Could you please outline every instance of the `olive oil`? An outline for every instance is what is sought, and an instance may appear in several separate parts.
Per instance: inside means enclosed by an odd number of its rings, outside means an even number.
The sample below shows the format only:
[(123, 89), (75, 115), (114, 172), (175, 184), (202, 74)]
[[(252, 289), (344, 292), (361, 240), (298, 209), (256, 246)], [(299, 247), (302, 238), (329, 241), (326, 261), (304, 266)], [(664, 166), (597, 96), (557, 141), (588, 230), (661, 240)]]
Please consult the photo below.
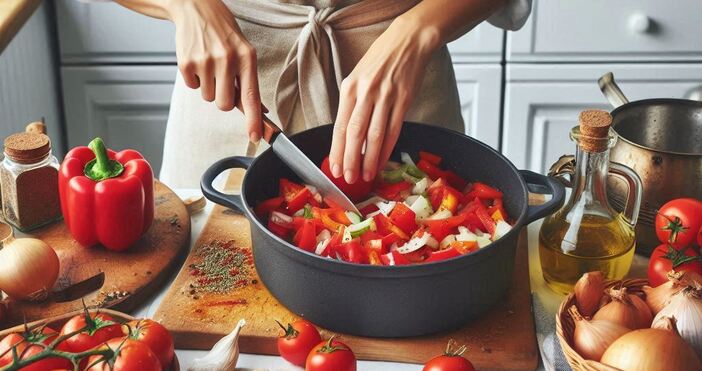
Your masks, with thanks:
[[(627, 274), (633, 259), (636, 238), (634, 229), (639, 212), (641, 197), (641, 181), (634, 171), (620, 164), (609, 164), (609, 150), (616, 142), (616, 134), (609, 130), (611, 123), (611, 116), (606, 111), (583, 111), (580, 116), (580, 126), (571, 130), (571, 138), (578, 144), (572, 174), (572, 182), (573, 190), (567, 203), (559, 210), (545, 219), (539, 233), (539, 254), (544, 279), (550, 288), (557, 292), (565, 294), (571, 292), (575, 283), (584, 273), (592, 271), (602, 271), (607, 279), (621, 279)], [(625, 210), (622, 214), (614, 211), (608, 203), (606, 183), (607, 177), (611, 173), (624, 179), (629, 186), (629, 195)]]
[(562, 241), (567, 231), (571, 226), (565, 218), (561, 218), (558, 213), (546, 220), (539, 234), (539, 252), (544, 278), (549, 287), (555, 291), (564, 294), (571, 292), (574, 285), (584, 272), (601, 271), (605, 273), (607, 279), (621, 279), (626, 275), (632, 262), (635, 249), (635, 237), (634, 232), (620, 214), (611, 219), (606, 217), (589, 215), (583, 216), (577, 235), (577, 246), (574, 250), (565, 252), (562, 248)]

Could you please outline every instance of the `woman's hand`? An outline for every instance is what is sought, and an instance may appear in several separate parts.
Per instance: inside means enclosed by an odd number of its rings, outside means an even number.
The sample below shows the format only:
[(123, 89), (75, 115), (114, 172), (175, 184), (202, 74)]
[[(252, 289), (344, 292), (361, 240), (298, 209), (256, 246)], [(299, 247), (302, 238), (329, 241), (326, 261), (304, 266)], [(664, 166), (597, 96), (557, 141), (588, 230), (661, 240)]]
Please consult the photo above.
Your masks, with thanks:
[(226, 111), (233, 110), (237, 99), (241, 99), (251, 142), (257, 142), (261, 136), (261, 101), (258, 84), (256, 51), (244, 36), (239, 28), (234, 16), (221, 0), (171, 0), (168, 6), (168, 16), (176, 25), (176, 51), (179, 69), (187, 86), (194, 89), (200, 88), (203, 99), (210, 102), (214, 101), (219, 109)]
[(396, 19), (380, 37), (376, 39), (348, 77), (343, 80), (340, 90), (340, 102), (334, 128), (330, 157), (332, 173), (335, 177), (343, 176), (348, 183), (354, 183), (361, 176), (366, 181), (372, 180), (380, 169), (388, 160), (400, 133), (404, 117), (422, 80), (425, 68), (432, 54), (439, 44), (438, 33), (430, 28), (400, 18)]

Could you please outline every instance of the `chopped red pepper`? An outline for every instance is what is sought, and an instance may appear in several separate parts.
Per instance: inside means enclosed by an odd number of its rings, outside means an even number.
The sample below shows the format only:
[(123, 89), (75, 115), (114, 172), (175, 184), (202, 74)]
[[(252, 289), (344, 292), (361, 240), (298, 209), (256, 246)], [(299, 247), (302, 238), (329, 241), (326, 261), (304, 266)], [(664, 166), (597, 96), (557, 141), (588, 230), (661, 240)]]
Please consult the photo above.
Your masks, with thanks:
[(305, 206), (305, 205), (312, 196), (312, 195), (308, 188), (304, 186), (291, 181), (285, 178), (281, 178), (279, 182), (280, 193), (284, 198), (287, 204), (288, 213), (291, 215)]
[(409, 236), (401, 229), (395, 225), (393, 223), (389, 218), (384, 215), (379, 213), (374, 216), (375, 221), (378, 232), (382, 234), (390, 234), (390, 233), (394, 234), (398, 237), (403, 240), (408, 240)]
[(359, 239), (353, 239), (351, 241), (334, 246), (334, 250), (338, 256), (341, 260), (353, 263), (361, 263), (364, 261), (363, 254), (363, 250), (361, 245)]
[(429, 262), (440, 261), (452, 258), (461, 255), (457, 250), (451, 247), (438, 251), (430, 253), (432, 254), (425, 260), (425, 262)]
[(379, 209), (376, 204), (370, 204), (364, 207), (359, 210), (364, 218), (368, 215), (374, 212), (379, 210)]
[(389, 184), (390, 183), (385, 183), (381, 184), (376, 188), (375, 193), (379, 196), (387, 200), (400, 201), (406, 193), (412, 189), (413, 185), (412, 183), (405, 181), (401, 181), (401, 182)]
[(478, 217), (488, 233), (491, 235), (493, 235), (495, 231), (496, 225), (495, 221), (491, 217), (487, 212), (487, 209), (481, 204), (483, 203), (478, 203), (478, 206), (475, 211), (476, 216)]
[(442, 157), (432, 153), (424, 151), (419, 151), (419, 156), (420, 160), (424, 160), (436, 166), (439, 166), (442, 160)]
[(416, 166), (425, 173), (433, 180), (441, 178), (444, 172), (439, 168), (435, 165), (424, 159), (420, 159)]
[(285, 200), (284, 197), (280, 196), (265, 200), (261, 202), (255, 207), (255, 211), (257, 215), (261, 216), (265, 216), (273, 211), (277, 210), (282, 205)]
[(297, 246), (304, 250), (308, 251), (313, 252), (316, 246), (316, 230), (315, 225), (313, 220), (309, 219), (305, 219), (302, 227), (298, 230), (293, 239)]
[(490, 200), (495, 199), (501, 199), (503, 196), (502, 192), (495, 188), (489, 186), (483, 183), (475, 182), (472, 186), (469, 192), (465, 196), (466, 199), (473, 199), (477, 197), (484, 200), (486, 199)]
[(417, 229), (416, 216), (415, 212), (411, 210), (408, 206), (401, 202), (397, 202), (395, 206), (389, 215), (390, 220), (398, 227), (408, 234), (412, 234)]
[(441, 241), (447, 236), (452, 233), (455, 228), (462, 224), (465, 219), (465, 214), (460, 214), (455, 216), (444, 219), (436, 220), (430, 220), (426, 219), (421, 221), (423, 225), (427, 226), (429, 232), (436, 240)]

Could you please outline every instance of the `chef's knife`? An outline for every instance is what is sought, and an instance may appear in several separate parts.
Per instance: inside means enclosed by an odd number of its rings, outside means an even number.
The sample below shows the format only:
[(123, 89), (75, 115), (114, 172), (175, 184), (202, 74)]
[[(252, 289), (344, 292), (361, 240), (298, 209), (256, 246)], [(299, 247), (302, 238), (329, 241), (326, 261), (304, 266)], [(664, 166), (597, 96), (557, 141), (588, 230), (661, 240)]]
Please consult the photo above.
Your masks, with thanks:
[(49, 300), (56, 302), (66, 302), (79, 299), (92, 292), (99, 289), (103, 286), (105, 278), (104, 272), (99, 272), (99, 273), (84, 280), (76, 283), (71, 284), (56, 291), (52, 291), (49, 295)]
[(264, 114), (262, 114), (263, 122), (263, 139), (270, 144), (275, 154), (298, 175), (305, 183), (315, 187), (324, 198), (329, 200), (348, 211), (352, 211), (360, 215), (360, 213), (354, 204), (291, 140), (284, 134), (278, 126), (274, 123)]

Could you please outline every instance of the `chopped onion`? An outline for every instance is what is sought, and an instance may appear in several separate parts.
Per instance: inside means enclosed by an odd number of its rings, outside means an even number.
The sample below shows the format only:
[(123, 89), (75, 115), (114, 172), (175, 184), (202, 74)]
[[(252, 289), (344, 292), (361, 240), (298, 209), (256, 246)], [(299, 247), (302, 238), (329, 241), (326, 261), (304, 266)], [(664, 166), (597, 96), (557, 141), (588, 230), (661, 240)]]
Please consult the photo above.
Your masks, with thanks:
[(418, 196), (418, 198), (411, 204), (410, 208), (415, 214), (416, 219), (420, 220), (428, 218), (433, 212), (431, 205), (429, 201), (426, 197), (422, 196)]
[(313, 196), (313, 197), (317, 202), (321, 203), (323, 202), (323, 198), (316, 187), (313, 187), (315, 186), (305, 184), (305, 187), (310, 191)]
[(421, 195), (409, 195), (404, 201), (404, 202), (408, 207), (412, 205), (420, 196)]
[[(433, 250), (437, 250), (439, 247), (439, 241), (429, 234), (430, 237), (428, 239), (426, 245), (430, 247)], [(427, 234), (429, 233), (424, 233)]]
[(420, 195), (427, 191), (426, 190), (429, 184), (429, 180), (425, 177), (415, 183), (412, 189), (412, 194), (416, 195)]
[(479, 236), (477, 237), (477, 241), (479, 248), (482, 248), (492, 243), (492, 241), (487, 237), (483, 236)]
[(444, 249), (448, 248), (451, 243), (456, 241), (457, 240), (455, 235), (448, 234), (440, 243), (440, 249)]
[(383, 202), (377, 202), (376, 205), (381, 213), (386, 216), (390, 214), (390, 213), (394, 208), (397, 202), (393, 201), (385, 201)]
[(315, 252), (316, 255), (322, 255), (330, 243), (331, 242), (331, 238), (326, 238), (328, 239), (319, 240), (316, 247)]
[(319, 242), (323, 240), (329, 239), (332, 237), (330, 232), (326, 229), (324, 229), (317, 235), (316, 240), (318, 242)]
[(437, 211), (432, 215), (426, 218), (432, 220), (437, 220), (446, 219), (452, 217), (453, 215), (450, 210), (442, 209), (441, 209)]
[(414, 166), (416, 166), (414, 162), (409, 154), (405, 152), (401, 152), (401, 159), (403, 163), (408, 164)]
[(476, 241), (477, 243), (478, 237), (474, 233), (470, 232), (467, 228), (460, 226), (459, 229), (459, 234), (455, 237), (457, 242), (458, 241)]
[(499, 220), (496, 225), (495, 230), (493, 234), (493, 240), (496, 240), (507, 234), (511, 229), (513, 227), (506, 222), (502, 220)]
[(378, 203), (379, 202), (386, 202), (388, 201), (378, 196), (372, 196), (372, 197), (355, 205), (358, 210), (362, 209), (369, 205)]
[(270, 218), (271, 222), (278, 225), (285, 227), (290, 227), (293, 221), (293, 218), (287, 215), (277, 211), (273, 211)]
[(397, 248), (398, 252), (405, 254), (418, 250), (426, 245), (431, 237), (431, 235), (425, 232), (420, 235), (422, 236), (416, 236), (411, 238), (406, 244), (402, 246)]

